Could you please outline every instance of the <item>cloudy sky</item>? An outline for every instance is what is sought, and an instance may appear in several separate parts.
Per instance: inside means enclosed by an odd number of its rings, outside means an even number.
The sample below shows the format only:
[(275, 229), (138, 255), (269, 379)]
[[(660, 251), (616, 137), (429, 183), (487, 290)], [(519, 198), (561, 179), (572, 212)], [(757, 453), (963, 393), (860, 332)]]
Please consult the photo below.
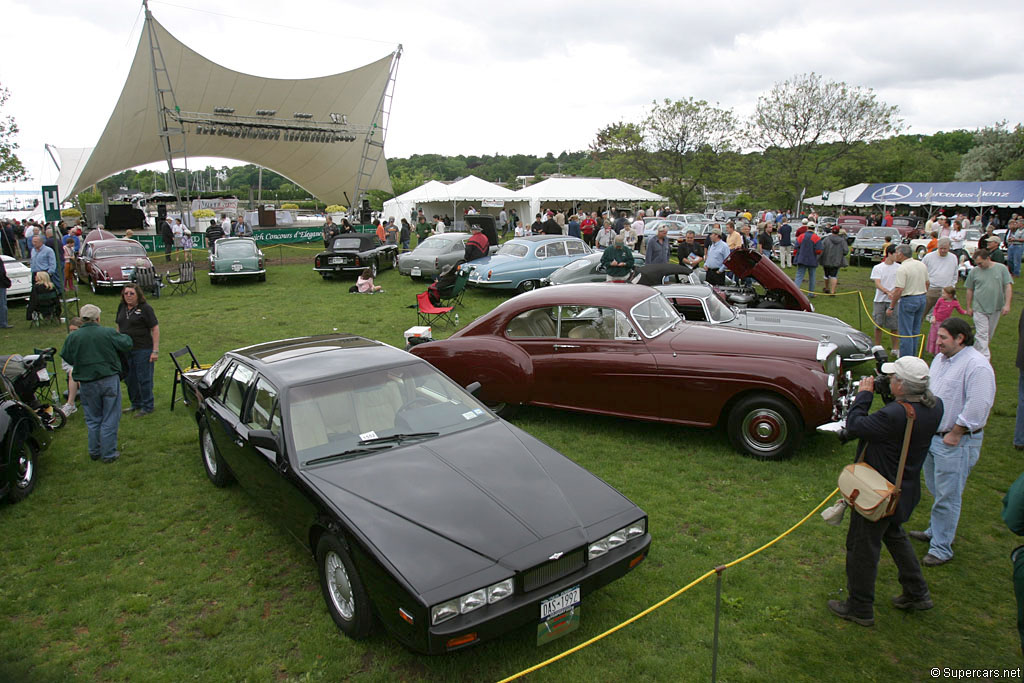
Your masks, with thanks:
[[(460, 154), (541, 154), (587, 148), (599, 127), (621, 119), (636, 120), (653, 99), (696, 97), (749, 114), (759, 95), (792, 75), (816, 70), (827, 78), (873, 88), (883, 102), (898, 105), (909, 131), (925, 133), (1024, 120), (1024, 51), (1020, 50), (1024, 3), (1019, 0), (976, 0), (972, 2), (809, 2), (736, 0), (720, 3), (653, 0), (596, 3), (574, 0), (495, 3), (466, 0), (380, 0), (371, 3), (342, 0), (203, 0), (150, 1), (151, 11), (173, 35), (212, 60), (239, 71), (280, 78), (321, 76), (360, 66), (404, 46), (386, 148), (389, 158), (421, 153)], [(131, 0), (0, 0), (3, 29), (0, 83), (12, 92), (3, 114), (13, 115), (21, 129), (19, 155), (33, 176), (30, 187), (55, 181), (56, 174), (42, 144), (72, 147), (91, 146), (97, 140), (118, 97), (142, 30), (141, 2)]]

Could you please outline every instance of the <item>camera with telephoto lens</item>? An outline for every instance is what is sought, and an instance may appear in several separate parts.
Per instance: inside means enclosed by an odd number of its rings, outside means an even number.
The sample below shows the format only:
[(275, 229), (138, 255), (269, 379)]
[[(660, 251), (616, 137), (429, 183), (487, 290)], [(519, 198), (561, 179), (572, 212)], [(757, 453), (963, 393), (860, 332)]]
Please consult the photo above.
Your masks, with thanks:
[(895, 400), (891, 389), (891, 376), (882, 372), (882, 365), (890, 361), (889, 353), (879, 346), (873, 349), (876, 363), (876, 371), (874, 377), (874, 392), (880, 396), (885, 404), (888, 404)]

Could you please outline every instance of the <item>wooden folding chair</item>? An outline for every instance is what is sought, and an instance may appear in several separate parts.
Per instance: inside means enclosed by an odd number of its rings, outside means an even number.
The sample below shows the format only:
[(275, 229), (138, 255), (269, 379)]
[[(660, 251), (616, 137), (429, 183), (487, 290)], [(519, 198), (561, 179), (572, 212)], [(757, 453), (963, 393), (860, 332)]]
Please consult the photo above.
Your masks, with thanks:
[(442, 321), (447, 325), (454, 326), (454, 321), (451, 315), (454, 306), (436, 306), (430, 301), (428, 291), (424, 291), (416, 296), (417, 306), (417, 319), (419, 325), (432, 325), (431, 321)]
[(168, 276), (167, 282), (171, 287), (170, 294), (180, 293), (185, 295), (189, 292), (197, 293), (197, 284), (195, 276), (195, 263), (189, 259), (179, 264), (177, 276)]
[[(172, 393), (172, 397), (170, 409), (173, 412), (176, 400), (176, 392), (180, 383), (183, 391), (181, 399), (187, 406), (189, 403), (189, 398), (182, 381), (184, 373), (195, 370), (208, 369), (209, 365), (200, 364), (191, 349), (187, 344), (185, 347), (169, 354), (174, 365), (175, 369), (173, 380)], [(183, 369), (178, 359), (187, 354), (190, 359), (190, 365)]]

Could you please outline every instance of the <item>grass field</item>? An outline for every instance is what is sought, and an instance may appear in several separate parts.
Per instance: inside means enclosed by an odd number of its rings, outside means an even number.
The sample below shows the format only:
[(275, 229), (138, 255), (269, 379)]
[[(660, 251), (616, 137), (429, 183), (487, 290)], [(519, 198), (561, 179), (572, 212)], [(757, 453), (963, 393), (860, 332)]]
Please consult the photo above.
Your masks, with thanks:
[[(271, 249), (267, 282), (210, 286), (201, 272), (199, 294), (151, 300), (161, 322), (161, 354), (156, 373), (157, 412), (146, 418), (121, 420), (121, 461), (109, 466), (89, 461), (82, 411), (72, 416), (40, 459), (38, 488), (24, 503), (0, 505), (3, 534), (0, 573), (0, 680), (252, 681), (426, 681), (499, 680), (587, 640), (636, 614), (708, 571), (770, 541), (808, 513), (833, 490), (840, 467), (853, 458), (853, 448), (826, 436), (809, 436), (793, 460), (775, 463), (755, 462), (730, 450), (725, 433), (530, 409), (523, 409), (514, 422), (608, 481), (649, 512), (653, 543), (650, 558), (627, 577), (584, 599), (580, 630), (540, 649), (530, 627), (451, 656), (425, 657), (407, 651), (382, 632), (358, 644), (339, 634), (324, 607), (311, 557), (262, 514), (254, 500), (238, 487), (214, 489), (202, 471), (194, 423), (184, 406), (169, 410), (172, 369), (167, 353), (189, 343), (200, 359), (210, 363), (230, 348), (292, 336), (345, 330), (401, 346), (403, 330), (415, 324), (414, 295), (426, 286), (387, 270), (377, 279), (387, 292), (373, 296), (348, 295), (349, 282), (324, 282), (310, 270), (315, 244), (306, 251)], [(789, 680), (929, 680), (932, 667), (1007, 669), (1021, 666), (1009, 553), (1019, 543), (999, 518), (1003, 493), (1022, 470), (1021, 455), (1012, 448), (1016, 379), (1016, 323), (1023, 297), (1018, 294), (992, 345), (999, 391), (980, 460), (969, 481), (952, 563), (925, 570), (936, 605), (931, 612), (903, 614), (887, 603), (899, 590), (893, 565), (885, 552), (879, 568), (875, 628), (865, 629), (831, 616), (824, 603), (845, 596), (844, 528), (828, 527), (816, 516), (774, 546), (724, 573), (718, 675), (722, 681)], [(528, 677), (542, 681), (708, 680), (711, 673), (715, 586), (709, 579), (634, 624)], [(16, 329), (2, 332), (0, 351), (10, 353), (63, 342), (64, 329), (29, 330), (20, 305), (10, 311)], [(816, 297), (816, 307), (871, 332), (856, 296)], [(506, 297), (470, 290), (459, 313), (463, 325), (488, 311)], [(868, 268), (843, 270), (840, 290), (869, 289)], [(82, 298), (103, 308), (103, 324), (112, 325), (118, 298), (85, 292)], [(926, 492), (908, 527), (925, 528), (931, 499)]]

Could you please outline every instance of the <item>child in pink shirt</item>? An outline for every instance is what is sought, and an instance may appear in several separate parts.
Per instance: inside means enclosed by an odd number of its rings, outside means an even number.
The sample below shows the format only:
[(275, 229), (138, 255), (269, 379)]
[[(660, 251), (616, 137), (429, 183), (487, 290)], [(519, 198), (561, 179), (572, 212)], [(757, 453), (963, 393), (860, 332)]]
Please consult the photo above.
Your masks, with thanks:
[(933, 355), (938, 353), (937, 340), (937, 335), (940, 324), (951, 316), (954, 310), (958, 311), (965, 316), (967, 312), (962, 308), (956, 298), (956, 290), (955, 286), (948, 286), (943, 288), (941, 296), (937, 301), (931, 313), (932, 320), (927, 341), (926, 350)]

